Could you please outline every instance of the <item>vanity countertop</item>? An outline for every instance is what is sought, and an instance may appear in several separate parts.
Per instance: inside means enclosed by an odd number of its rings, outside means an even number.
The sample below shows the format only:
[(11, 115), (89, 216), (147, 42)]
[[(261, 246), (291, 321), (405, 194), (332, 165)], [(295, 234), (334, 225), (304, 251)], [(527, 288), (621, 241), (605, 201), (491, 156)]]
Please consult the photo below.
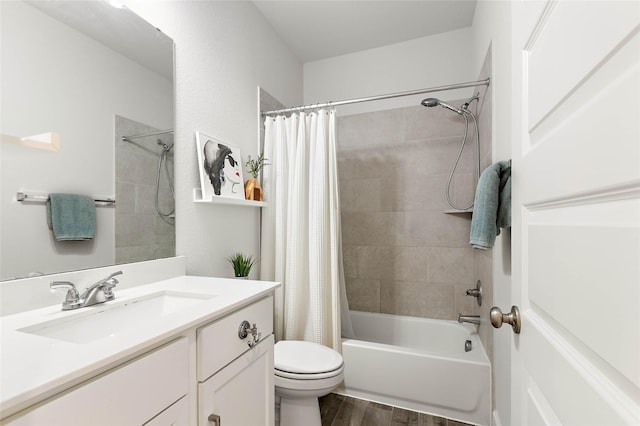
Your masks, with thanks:
[[(116, 300), (71, 311), (61, 311), (61, 304), (7, 316), (0, 318), (0, 417), (6, 417), (39, 401), (111, 368), (124, 360), (130, 359), (156, 345), (169, 341), (183, 331), (219, 318), (272, 292), (280, 284), (272, 282), (189, 276), (182, 276), (119, 291), (115, 288)], [(76, 343), (22, 331), (44, 322), (64, 322), (74, 317), (96, 314), (117, 304), (121, 305), (128, 301), (143, 298), (157, 293), (174, 294), (197, 294), (205, 297), (192, 304), (186, 309), (180, 309), (151, 321), (144, 321), (144, 325), (132, 324), (114, 335), (85, 343)]]

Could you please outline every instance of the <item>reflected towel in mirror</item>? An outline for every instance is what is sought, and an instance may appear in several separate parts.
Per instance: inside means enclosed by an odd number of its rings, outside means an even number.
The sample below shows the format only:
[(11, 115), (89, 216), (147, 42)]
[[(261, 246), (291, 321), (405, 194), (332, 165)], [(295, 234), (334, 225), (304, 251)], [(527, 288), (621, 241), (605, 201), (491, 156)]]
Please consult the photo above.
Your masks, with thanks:
[(57, 241), (75, 241), (90, 240), (94, 238), (96, 226), (96, 213), (95, 202), (92, 197), (77, 194), (51, 193), (47, 202), (47, 218), (50, 229), (52, 229), (54, 236)]

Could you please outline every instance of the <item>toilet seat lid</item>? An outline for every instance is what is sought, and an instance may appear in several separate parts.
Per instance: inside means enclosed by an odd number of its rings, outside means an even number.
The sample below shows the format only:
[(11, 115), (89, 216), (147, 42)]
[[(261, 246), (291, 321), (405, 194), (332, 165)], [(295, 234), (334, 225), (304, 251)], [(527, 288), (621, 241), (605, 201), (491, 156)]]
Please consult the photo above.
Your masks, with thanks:
[(334, 371), (340, 368), (343, 364), (343, 358), (339, 353), (330, 348), (313, 342), (299, 341), (279, 341), (274, 348), (274, 365), (277, 370), (293, 373), (304, 374), (314, 374)]

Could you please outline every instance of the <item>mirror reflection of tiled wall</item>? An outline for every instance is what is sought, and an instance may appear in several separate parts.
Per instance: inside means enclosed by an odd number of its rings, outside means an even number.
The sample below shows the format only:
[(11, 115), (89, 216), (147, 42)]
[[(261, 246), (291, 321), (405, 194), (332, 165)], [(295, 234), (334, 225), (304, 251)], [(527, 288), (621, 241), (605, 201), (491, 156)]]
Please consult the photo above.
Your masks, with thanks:
[[(173, 144), (173, 134), (167, 134), (136, 139), (133, 143), (123, 142), (120, 136), (151, 133), (160, 130), (116, 115), (115, 125), (116, 163), (115, 172), (117, 205), (116, 210), (116, 219), (115, 256), (117, 264), (175, 256), (175, 228), (173, 219), (163, 220), (157, 213), (155, 208), (156, 178), (162, 147), (157, 142), (158, 138), (168, 145)], [(173, 209), (174, 202), (168, 187), (163, 165), (160, 186), (159, 208), (163, 213)], [(173, 150), (167, 156), (169, 171), (173, 177)]]

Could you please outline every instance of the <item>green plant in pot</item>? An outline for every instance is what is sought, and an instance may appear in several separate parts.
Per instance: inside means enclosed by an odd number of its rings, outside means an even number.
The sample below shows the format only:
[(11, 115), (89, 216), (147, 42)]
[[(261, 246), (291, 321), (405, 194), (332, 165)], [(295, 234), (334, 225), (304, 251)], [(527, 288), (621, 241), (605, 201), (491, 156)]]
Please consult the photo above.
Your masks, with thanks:
[(237, 252), (226, 259), (233, 265), (234, 273), (235, 277), (248, 277), (251, 269), (257, 261), (257, 259), (254, 259), (252, 255), (245, 255), (241, 252)]
[(270, 165), (264, 157), (264, 153), (260, 155), (257, 159), (252, 159), (250, 155), (248, 160), (245, 164), (253, 178), (248, 180), (245, 184), (245, 199), (249, 200), (260, 201), (263, 199), (262, 190), (258, 181), (258, 177), (261, 170), (267, 165)]

